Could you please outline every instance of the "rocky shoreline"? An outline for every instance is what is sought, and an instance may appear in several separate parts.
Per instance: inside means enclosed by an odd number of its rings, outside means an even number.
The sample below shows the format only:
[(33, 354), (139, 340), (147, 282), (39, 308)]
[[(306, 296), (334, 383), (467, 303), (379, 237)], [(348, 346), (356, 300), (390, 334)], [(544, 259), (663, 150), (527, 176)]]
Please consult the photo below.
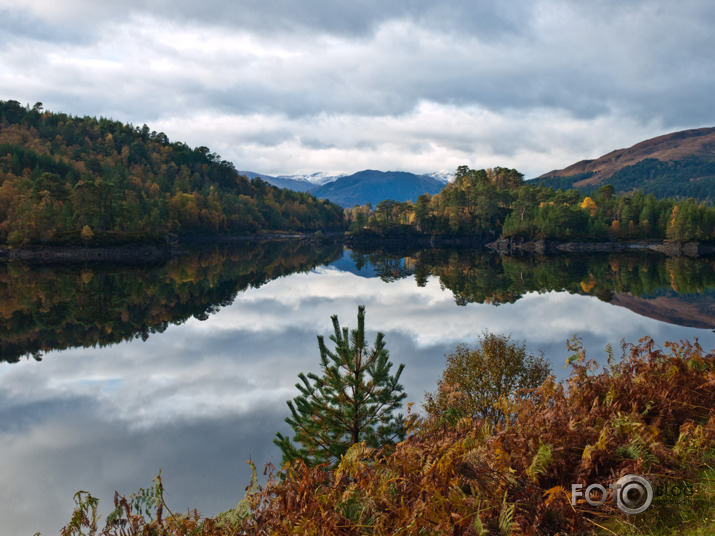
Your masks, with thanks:
[(496, 239), (475, 235), (431, 235), (419, 233), (407, 228), (401, 228), (396, 231), (381, 233), (367, 230), (356, 233), (346, 233), (344, 243), (351, 247), (373, 248), (406, 246), (414, 248), (448, 248), (453, 247), (488, 248), (502, 255), (514, 256), (531, 254), (542, 255), (553, 255), (575, 253), (602, 253), (629, 252), (640, 250), (656, 252), (670, 256), (705, 257), (715, 255), (715, 243), (662, 241), (656, 242), (569, 242), (548, 239), (530, 240), (519, 238), (500, 238)]

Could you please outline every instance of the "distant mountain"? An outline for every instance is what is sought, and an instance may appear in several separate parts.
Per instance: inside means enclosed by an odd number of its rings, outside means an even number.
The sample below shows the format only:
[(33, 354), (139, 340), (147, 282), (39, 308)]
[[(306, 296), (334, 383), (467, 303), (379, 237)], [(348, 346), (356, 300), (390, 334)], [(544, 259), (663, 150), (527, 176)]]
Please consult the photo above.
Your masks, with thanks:
[(433, 194), (440, 192), (444, 186), (445, 182), (423, 175), (418, 175), (407, 172), (387, 172), (371, 170), (367, 170), (340, 178), (311, 191), (317, 197), (330, 200), (345, 207), (370, 203), (375, 207), (381, 200), (390, 199), (398, 201), (416, 201), (419, 195), (426, 193)]
[(333, 175), (320, 172), (302, 175), (285, 175), (275, 176), (247, 171), (238, 172), (252, 179), (258, 177), (272, 185), (293, 190), (310, 192), (320, 198), (328, 199), (350, 208), (356, 204), (362, 205), (369, 202), (375, 205), (386, 198), (400, 201), (415, 200), (423, 193), (436, 194), (455, 177), (453, 172), (439, 171), (421, 175), (405, 172), (387, 172), (367, 170), (350, 175)]
[(347, 174), (332, 175), (324, 172), (318, 172), (310, 174), (283, 175), (275, 176), (247, 171), (239, 171), (239, 173), (245, 175), (251, 179), (258, 177), (272, 185), (282, 188), (286, 188), (297, 191), (311, 191), (320, 186), (336, 180)]
[(344, 251), (343, 256), (339, 259), (331, 263), (330, 266), (335, 268), (342, 272), (347, 272), (363, 278), (372, 278), (380, 276), (377, 271), (369, 262), (367, 262), (358, 266), (354, 257), (355, 254), (349, 251)]
[(311, 174), (295, 175), (281, 175), (276, 178), (281, 179), (287, 179), (301, 181), (305, 181), (317, 185), (327, 184), (347, 175), (346, 173), (336, 174), (331, 174), (324, 172), (316, 172)]
[(286, 188), (291, 190), (303, 192), (315, 189), (317, 185), (306, 180), (289, 178), (284, 176), (276, 177), (268, 175), (246, 171), (240, 171), (239, 174), (247, 176), (250, 179), (259, 178), (268, 183), (279, 188)]
[(601, 184), (610, 183), (619, 192), (628, 192), (639, 189), (647, 193), (652, 193), (659, 197), (689, 197), (712, 201), (715, 197), (715, 128), (701, 128), (668, 134), (644, 141), (629, 148), (614, 151), (594, 160), (583, 160), (561, 170), (552, 171), (534, 179), (547, 186), (567, 188), (575, 187), (587, 192), (598, 188)]

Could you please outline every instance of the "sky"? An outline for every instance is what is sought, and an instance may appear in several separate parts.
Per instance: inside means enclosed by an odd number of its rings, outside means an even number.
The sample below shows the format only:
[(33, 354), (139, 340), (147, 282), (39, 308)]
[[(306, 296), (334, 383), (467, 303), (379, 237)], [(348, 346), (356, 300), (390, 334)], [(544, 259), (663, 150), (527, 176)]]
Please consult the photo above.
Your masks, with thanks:
[(0, 0), (0, 98), (31, 105), (42, 101), (46, 110), (110, 118), (166, 133), (171, 140), (206, 146), (243, 170), (268, 174), (351, 173), (366, 169), (426, 172), (455, 169), (459, 164), (479, 168), (499, 166), (516, 168), (529, 178), (669, 132), (715, 125), (715, 3), (710, 0), (605, 0), (586, 2), (574, 0), (446, 1), (420, 0), (203, 0)]

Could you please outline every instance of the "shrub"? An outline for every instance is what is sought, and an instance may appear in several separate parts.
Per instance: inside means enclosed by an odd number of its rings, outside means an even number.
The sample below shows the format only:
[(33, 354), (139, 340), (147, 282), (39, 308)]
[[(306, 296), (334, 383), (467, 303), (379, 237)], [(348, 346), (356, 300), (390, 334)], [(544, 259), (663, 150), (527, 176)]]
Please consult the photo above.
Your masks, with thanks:
[(550, 366), (543, 356), (537, 356), (527, 353), (525, 345), (511, 340), (510, 336), (499, 335), (486, 332), (481, 336), (478, 346), (472, 347), (462, 343), (455, 351), (447, 356), (446, 367), (439, 382), (437, 391), (433, 394), (427, 392), (425, 407), (428, 414), (454, 424), (459, 418), (466, 417), (485, 420), (492, 424), (503, 424), (507, 416), (501, 407), (504, 403), (513, 402), (516, 398), (529, 396), (527, 391), (541, 385), (551, 372)]

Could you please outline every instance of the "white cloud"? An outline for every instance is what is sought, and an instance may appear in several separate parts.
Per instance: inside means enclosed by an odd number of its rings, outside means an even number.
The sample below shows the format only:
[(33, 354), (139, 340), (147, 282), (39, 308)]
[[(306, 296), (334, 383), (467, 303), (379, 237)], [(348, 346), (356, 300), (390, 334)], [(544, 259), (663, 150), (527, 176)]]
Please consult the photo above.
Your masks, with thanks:
[(326, 169), (337, 172), (355, 172), (363, 169), (404, 170), (419, 173), (431, 171), (440, 163), (442, 169), (453, 170), (464, 164), (477, 168), (498, 166), (515, 168), (532, 177), (552, 169), (560, 162), (600, 156), (613, 148), (633, 145), (654, 131), (661, 133), (654, 121), (646, 124), (614, 114), (591, 120), (573, 118), (566, 110), (535, 109), (527, 112), (508, 110), (498, 113), (477, 107), (461, 107), (422, 101), (414, 110), (400, 116), (320, 115), (309, 117), (293, 118), (282, 115), (219, 115), (203, 114), (157, 121), (153, 125), (158, 131), (185, 133), (184, 139), (195, 146), (214, 134), (222, 141), (212, 148), (242, 169), (279, 175), (284, 169), (285, 161), (291, 162), (291, 169), (297, 173), (308, 173), (316, 169)]
[(715, 36), (711, 31), (715, 10), (708, 1), (603, 3), (595, 5), (559, 0), (510, 3), (410, 3), (410, 10), (392, 3), (330, 4), (265, 1), (189, 3), (143, 2), (57, 2), (0, 0), (6, 35), (0, 39), (0, 96), (27, 102), (43, 101), (46, 108), (81, 115), (102, 115), (164, 131), (173, 139), (210, 147), (241, 168), (272, 174), (356, 171), (367, 168), (424, 172), (463, 165), (516, 167), (530, 177), (674, 130), (711, 125), (715, 117), (711, 96), (715, 85)]

